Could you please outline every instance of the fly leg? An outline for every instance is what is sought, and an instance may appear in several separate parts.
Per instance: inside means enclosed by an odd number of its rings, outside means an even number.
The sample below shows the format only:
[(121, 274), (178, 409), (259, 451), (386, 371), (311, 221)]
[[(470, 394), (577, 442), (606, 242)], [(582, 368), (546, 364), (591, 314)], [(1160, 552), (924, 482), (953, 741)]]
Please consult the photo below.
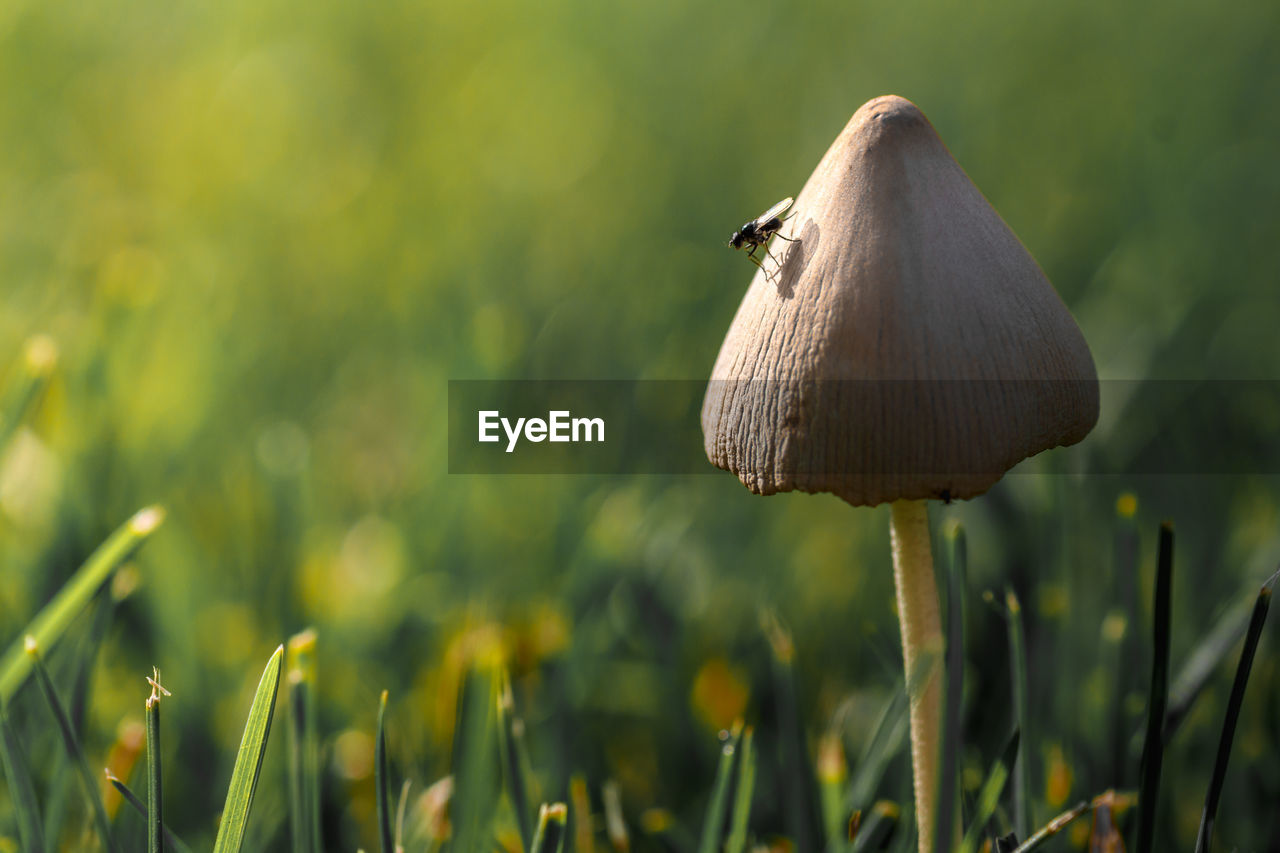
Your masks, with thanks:
[[(770, 273), (761, 261), (761, 260), (755, 257), (755, 252), (759, 245), (753, 245), (747, 256), (755, 265), (765, 272), (767, 281), (770, 277)], [(766, 246), (765, 251), (767, 257), (772, 258)]]

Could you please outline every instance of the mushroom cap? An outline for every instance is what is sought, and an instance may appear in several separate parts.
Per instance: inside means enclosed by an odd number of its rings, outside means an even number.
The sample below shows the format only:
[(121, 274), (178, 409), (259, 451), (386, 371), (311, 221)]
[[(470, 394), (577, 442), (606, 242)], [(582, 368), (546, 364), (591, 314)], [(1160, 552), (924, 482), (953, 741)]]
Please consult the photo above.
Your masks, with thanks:
[(788, 220), (771, 248), (778, 260), (755, 274), (716, 359), (702, 410), (705, 449), (712, 463), (735, 473), (748, 488), (761, 495), (791, 490), (834, 493), (853, 505), (872, 505), (900, 499), (967, 498), (982, 494), (1022, 459), (1049, 448), (1079, 442), (1097, 422), (1099, 401), (1096, 369), (1082, 333), (1037, 263), (952, 157), (926, 117), (914, 104), (894, 95), (871, 100), (856, 112), (801, 191)]

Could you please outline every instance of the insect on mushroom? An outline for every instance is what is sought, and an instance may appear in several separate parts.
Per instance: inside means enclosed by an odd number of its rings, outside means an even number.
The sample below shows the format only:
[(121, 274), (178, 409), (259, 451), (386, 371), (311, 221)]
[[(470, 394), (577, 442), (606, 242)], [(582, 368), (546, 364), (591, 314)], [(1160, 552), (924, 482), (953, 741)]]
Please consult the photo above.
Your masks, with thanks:
[(764, 269), (762, 262), (755, 257), (756, 250), (763, 248), (767, 257), (773, 258), (766, 245), (774, 235), (789, 242), (795, 241), (778, 233), (786, 219), (782, 215), (792, 206), (794, 199), (789, 197), (775, 204), (757, 218), (748, 221), (732, 234), (728, 244), (731, 248), (738, 250), (749, 246), (748, 258), (760, 268)]
[[(1076, 444), (1090, 432), (1100, 415), (1097, 373), (1087, 343), (1067, 308), (1037, 263), (957, 163), (923, 113), (906, 99), (889, 96), (872, 100), (857, 111), (801, 191), (798, 205), (821, 238), (792, 282), (793, 300), (757, 280), (746, 293), (715, 362), (702, 411), (705, 448), (711, 463), (734, 472), (753, 493), (831, 492), (855, 507), (888, 504), (893, 571), (908, 698), (918, 852), (927, 853), (955, 844), (952, 802), (940, 800), (944, 642), (926, 499), (963, 500), (983, 494), (1018, 462), (1049, 448)], [(788, 198), (734, 236), (762, 244), (792, 201)], [(798, 850), (819, 849), (814, 838), (797, 839)]]

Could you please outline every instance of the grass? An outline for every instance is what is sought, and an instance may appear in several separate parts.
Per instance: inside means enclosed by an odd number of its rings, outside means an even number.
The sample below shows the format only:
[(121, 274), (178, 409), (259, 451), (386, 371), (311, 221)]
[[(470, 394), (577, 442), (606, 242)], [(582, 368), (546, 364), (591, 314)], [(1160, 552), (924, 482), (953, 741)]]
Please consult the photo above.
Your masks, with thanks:
[(45, 848), (45, 844), (38, 803), (30, 771), (22, 745), (7, 716), (0, 711), (0, 757), (3, 761), (5, 776), (8, 781), (19, 837), (23, 849), (32, 853), (41, 853)]
[[(524, 823), (529, 807), (524, 731), (505, 670), (477, 664), (461, 682), (454, 750), (454, 788), (446, 810), (454, 829), (420, 849), (472, 850), (499, 847), (529, 852), (561, 850), (566, 841), (567, 809), (561, 804), (542, 805), (535, 824)], [(823, 748), (838, 753), (818, 762), (828, 849), (834, 851), (902, 850), (912, 843), (911, 825), (891, 801), (867, 802), (883, 781), (883, 771), (901, 751), (905, 696), (901, 684), (882, 711), (852, 776), (846, 772), (838, 735)], [(1094, 831), (1119, 837), (1115, 815), (1131, 798), (1108, 793), (1079, 803), (1024, 838), (1000, 806), (1024, 748), (1016, 731), (996, 757), (978, 791), (958, 848), (940, 843), (939, 848), (975, 853), (983, 846), (1022, 853), (1040, 848), (1085, 814), (1095, 812)], [(745, 853), (760, 838), (752, 830), (753, 805), (759, 794), (756, 731), (740, 722), (724, 734), (695, 853)], [(1163, 755), (1171, 729), (1166, 726), (1173, 538), (1170, 525), (1160, 528), (1155, 592), (1153, 665), (1133, 850), (1152, 850)], [(291, 640), (287, 683), (290, 694), (289, 817), (296, 850), (319, 841), (317, 814), (307, 807), (319, 785), (317, 761), (305, 758), (316, 735), (306, 699), (317, 686), (314, 663), (315, 635), (309, 631)], [(214, 846), (216, 853), (242, 849), (269, 739), (276, 697), (285, 668), (285, 646), (280, 646), (267, 662), (249, 711)], [(1208, 851), (1238, 720), (1276, 577), (1271, 577), (1257, 595), (1234, 680), (1206, 798), (1196, 849)], [(966, 557), (965, 533), (957, 528), (949, 534), (952, 547), (948, 587), (947, 724), (944, 740), (943, 780), (957, 780), (963, 742), (960, 738), (963, 599)], [(41, 655), (39, 641), (32, 635), (24, 642), (25, 672), (33, 674), (92, 813), (99, 842), (114, 850), (113, 828), (74, 726)], [(146, 821), (149, 851), (188, 849), (164, 824), (160, 754), (160, 699), (168, 695), (156, 673), (145, 705), (147, 802), (143, 804), (121, 779), (108, 777)], [(387, 691), (379, 699), (374, 762), (377, 837), (383, 851), (400, 851), (423, 833), (406, 830), (407, 779), (397, 808), (393, 805), (387, 745)], [(26, 850), (45, 850), (39, 804), (23, 747), (7, 717), (1, 720), (4, 764), (16, 826)], [(585, 783), (578, 777), (573, 787), (578, 826), (574, 850), (593, 850), (598, 831), (613, 850), (630, 850), (631, 836), (615, 787), (604, 789), (604, 826), (596, 828)], [(85, 571), (100, 583), (124, 553), (139, 545), (137, 525), (128, 525), (69, 582), (75, 594), (60, 593), (54, 600), (59, 614), (85, 605)], [(785, 662), (787, 635), (776, 622), (765, 621), (775, 666)], [(63, 614), (54, 620), (42, 613), (31, 626), (56, 639), (71, 620)], [(1018, 603), (1010, 591), (1001, 612), (1016, 639)], [(949, 815), (940, 814), (939, 830), (950, 838)], [(943, 802), (952, 802), (958, 789), (948, 783)], [(783, 750), (798, 748), (785, 733), (780, 742)], [(1011, 639), (1011, 658), (1018, 661), (1017, 640)], [(497, 796), (505, 796), (509, 810), (498, 809)], [(794, 773), (795, 762), (783, 762), (784, 774)], [(1196, 657), (1189, 665), (1201, 671), (1205, 663)], [(500, 767), (501, 789), (493, 788)]]
[(1146, 733), (1140, 766), (1139, 809), (1135, 846), (1136, 853), (1150, 853), (1154, 846), (1155, 816), (1158, 805), (1165, 744), (1164, 727), (1168, 696), (1170, 647), (1171, 643), (1171, 607), (1173, 559), (1173, 526), (1167, 522), (1160, 527), (1153, 619), (1153, 648)]
[(146, 750), (148, 806), (146, 815), (148, 831), (148, 853), (163, 853), (163, 844), (162, 770), (160, 750), (160, 709), (162, 697), (172, 695), (169, 691), (162, 687), (158, 670), (153, 670), (153, 677), (147, 680), (152, 690), (145, 703)]
[(275, 704), (282, 669), (284, 648), (282, 644), (275, 650), (264, 670), (248, 714), (213, 849), (215, 853), (239, 853), (244, 842), (250, 811), (258, 783)]
[(394, 853), (396, 847), (392, 819), (391, 793), (387, 755), (385, 718), (389, 691), (383, 690), (380, 696), (376, 735), (374, 764), (376, 799), (376, 818), (381, 849), (385, 853)]
[[(774, 837), (760, 829), (761, 805), (778, 796), (789, 838), (824, 839), (819, 846), (830, 853), (912, 850), (915, 843), (910, 800), (893, 795), (894, 766), (905, 759), (906, 687), (899, 682), (882, 703), (850, 773), (840, 718), (820, 741), (816, 766), (809, 751), (796, 684), (794, 638), (775, 615), (767, 611), (761, 623), (774, 699), (768, 731), (739, 720), (724, 731), (695, 841), (671, 812), (634, 819), (613, 780), (599, 787), (602, 820), (596, 821), (588, 776), (574, 772), (568, 787), (574, 833), (565, 803), (544, 803), (535, 812), (532, 792), (541, 788), (530, 758), (530, 735), (502, 654), (484, 641), (472, 643), (459, 677), (449, 776), (428, 787), (411, 808), (407, 777), (394, 803), (389, 744), (388, 691), (381, 691), (373, 743), (373, 827), (383, 853), (406, 851), (509, 851), (513, 853), (592, 853), (600, 844), (615, 851), (652, 848), (659, 839), (678, 853), (747, 853)], [(964, 601), (969, 566), (966, 533), (958, 525), (948, 529), (946, 697), (937, 849), (971, 853), (986, 849), (1027, 853), (1050, 843), (1092, 812), (1091, 844), (1121, 840), (1124, 816), (1136, 802), (1132, 850), (1154, 850), (1161, 800), (1162, 769), (1173, 738), (1236, 643), (1244, 639), (1224, 715), (1196, 843), (1198, 853), (1210, 850), (1235, 736), (1278, 573), (1264, 583), (1241, 630), (1239, 609), (1231, 609), (1189, 654), (1171, 699), (1173, 531), (1167, 523), (1159, 529), (1152, 612), (1152, 665), (1137, 792), (1106, 792), (1081, 801), (1032, 832), (1029, 781), (1017, 771), (1028, 766), (1021, 726), (1031, 721), (1028, 659), (1020, 599), (1009, 588), (1001, 601), (985, 596), (1005, 622), (1013, 734), (994, 755), (982, 783), (971, 791), (962, 781), (980, 742), (966, 740), (964, 671), (968, 656)], [(48, 833), (51, 806), (42, 810), (27, 745), (40, 743), (20, 733), (6, 712), (31, 677), (44, 700), (44, 714), (25, 713), (23, 729), (55, 734), (91, 819), (92, 833), (103, 850), (128, 849), (129, 826), (106, 808), (80, 727), (93, 665), (118, 598), (103, 594), (80, 645), (63, 643), (75, 705), (68, 707), (44, 652), (64, 640), (91, 602), (159, 526), (164, 512), (153, 506), (134, 515), (91, 554), (31, 622), (0, 665), (0, 750), (9, 796), (9, 815), (24, 849), (40, 851), (60, 842)], [(244, 849), (267, 755), (276, 702), (283, 682), (288, 710), (285, 796), (288, 831), (295, 851), (324, 850), (319, 700), (324, 688), (317, 663), (318, 635), (308, 629), (271, 654), (252, 697), (212, 847), (218, 853)], [(161, 769), (161, 700), (171, 695), (154, 671), (144, 708), (146, 803), (108, 769), (106, 779), (142, 819), (148, 851), (191, 849), (167, 826), (166, 786), (175, 776)], [(760, 744), (772, 744), (778, 761), (764, 764)], [(995, 707), (981, 702), (978, 713), (990, 713)]]

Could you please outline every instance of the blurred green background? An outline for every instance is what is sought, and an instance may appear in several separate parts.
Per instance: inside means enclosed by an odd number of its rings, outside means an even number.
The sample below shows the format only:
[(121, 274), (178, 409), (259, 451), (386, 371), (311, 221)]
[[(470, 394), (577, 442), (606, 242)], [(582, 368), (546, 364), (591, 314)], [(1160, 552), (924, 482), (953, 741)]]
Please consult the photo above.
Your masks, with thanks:
[[(137, 560), (138, 590), (124, 602), (97, 664), (86, 742), (104, 756), (126, 720), (139, 718), (151, 664), (165, 673), (169, 821), (192, 841), (211, 834), (252, 687), (271, 648), (306, 625), (318, 629), (328, 833), (334, 849), (372, 844), (369, 757), (379, 690), (390, 688), (396, 772), (426, 784), (446, 773), (457, 676), (474, 648), (497, 642), (509, 661), (546, 796), (562, 796), (569, 772), (619, 781), (628, 818), (662, 806), (696, 830), (715, 766), (715, 731), (740, 713), (760, 725), (764, 761), (754, 827), (787, 833), (779, 773), (770, 769), (776, 692), (758, 612), (768, 606), (793, 630), (801, 717), (814, 738), (838, 720), (853, 758), (898, 674), (886, 510), (854, 510), (827, 496), (752, 497), (728, 473), (686, 478), (458, 477), (446, 474), (445, 386), (449, 378), (699, 378), (707, 373), (754, 267), (723, 245), (733, 227), (799, 187), (856, 107), (874, 95), (901, 93), (924, 109), (961, 164), (1035, 255), (1079, 320), (1103, 378), (1278, 378), (1280, 4), (1169, 3), (673, 2), (94, 3), (15, 1), (0, 7), (0, 354), (13, 382), (30, 335), (51, 335), (60, 357), (47, 392), (0, 461), (0, 624), (6, 644), (100, 539), (143, 504), (163, 503), (170, 520)], [(1117, 496), (1138, 496), (1141, 609), (1127, 627), (1145, 648), (1156, 521), (1171, 517), (1179, 530), (1173, 657), (1175, 672), (1223, 610), (1257, 585), (1280, 555), (1280, 484), (1272, 477), (1071, 477), (1050, 453), (979, 500), (934, 512), (966, 521), (970, 544), (970, 765), (985, 768), (1011, 722), (1003, 624), (979, 596), (1011, 582), (1025, 603), (1032, 662), (1032, 770), (1041, 821), (1075, 800), (1121, 784), (1105, 726), (1118, 702), (1138, 730), (1149, 662), (1132, 673), (1136, 707), (1115, 689), (1115, 554)], [(1280, 850), (1280, 678), (1273, 625), (1254, 670), (1219, 822), (1223, 844)], [(1160, 838), (1172, 848), (1193, 839), (1236, 653), (1169, 747)], [(255, 816), (262, 845), (285, 844), (283, 784), (263, 783)], [(1105, 409), (1094, 447), (1121, 421), (1178, 416), (1115, 404)], [(900, 754), (881, 794), (904, 797), (910, 772)], [(266, 779), (282, 780), (280, 738), (275, 738)]]

